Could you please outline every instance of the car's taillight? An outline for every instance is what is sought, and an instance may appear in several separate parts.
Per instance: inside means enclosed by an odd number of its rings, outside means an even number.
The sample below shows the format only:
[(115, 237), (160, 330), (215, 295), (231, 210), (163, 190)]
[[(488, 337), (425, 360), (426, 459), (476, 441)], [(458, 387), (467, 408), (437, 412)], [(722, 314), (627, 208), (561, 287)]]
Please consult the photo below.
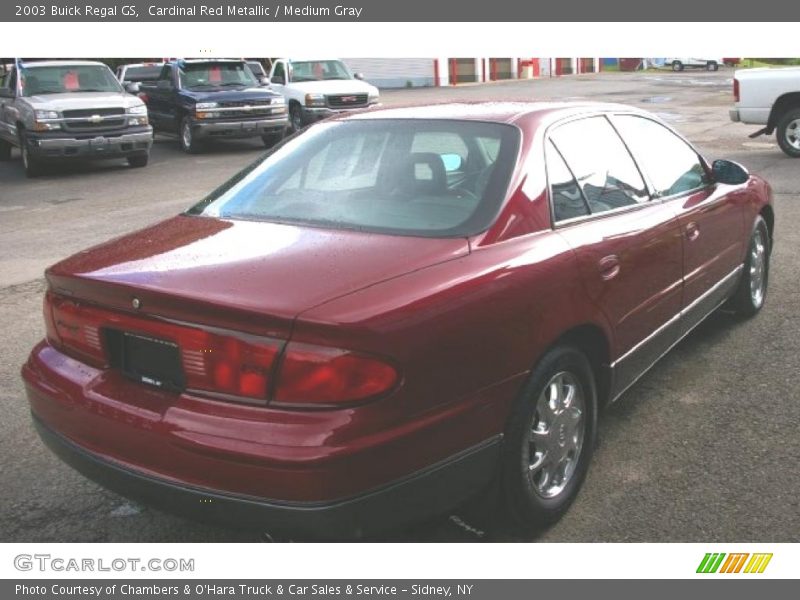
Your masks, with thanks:
[(93, 366), (136, 370), (136, 365), (128, 365), (124, 354), (124, 333), (176, 344), (179, 351), (184, 385), (187, 390), (217, 397), (255, 401), (266, 405), (271, 400), (283, 406), (312, 407), (334, 407), (374, 398), (388, 392), (398, 383), (397, 369), (383, 360), (346, 350), (299, 343), (229, 331), (225, 331), (109, 310), (77, 302), (48, 292), (45, 297), (44, 312), (48, 340), (56, 347)]
[(733, 93), (735, 102), (739, 102), (740, 100), (740, 87), (738, 79), (734, 79), (733, 82)]
[(186, 385), (189, 389), (262, 400), (266, 402), (274, 362), (283, 342), (262, 338), (249, 338), (211, 332), (187, 327), (176, 329), (175, 334), (176, 341), (181, 349)]
[(379, 359), (343, 350), (291, 342), (286, 347), (279, 371), (274, 398), (275, 403), (282, 405), (334, 406), (374, 398), (392, 389), (398, 381), (398, 373), (394, 367)]
[[(56, 297), (48, 293), (45, 299), (45, 317), (49, 340), (59, 345), (69, 349), (76, 353), (89, 364), (99, 366), (105, 364), (106, 359), (102, 344), (100, 330), (100, 322), (92, 312), (70, 300)], [(48, 305), (50, 318), (48, 320)]]

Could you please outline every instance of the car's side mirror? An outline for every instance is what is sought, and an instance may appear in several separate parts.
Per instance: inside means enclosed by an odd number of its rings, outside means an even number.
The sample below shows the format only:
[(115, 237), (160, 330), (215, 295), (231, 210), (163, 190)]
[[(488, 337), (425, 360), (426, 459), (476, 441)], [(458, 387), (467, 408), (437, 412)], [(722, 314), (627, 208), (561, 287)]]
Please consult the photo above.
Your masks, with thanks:
[(364, 80), (364, 74), (360, 72), (358, 72), (354, 74), (354, 78), (360, 80)]
[(718, 159), (713, 162), (712, 167), (712, 173), (714, 181), (725, 184), (734, 185), (742, 184), (747, 182), (749, 178), (749, 173), (745, 167), (735, 162), (723, 159)]
[(271, 77), (270, 82), (276, 84), (285, 85), (285, 80), (284, 76), (279, 75), (275, 75)]
[(269, 77), (263, 76), (259, 78), (259, 82), (263, 85), (269, 85), (270, 81)]
[(124, 85), (125, 90), (129, 93), (135, 95), (139, 93), (141, 85), (140, 82), (126, 82)]

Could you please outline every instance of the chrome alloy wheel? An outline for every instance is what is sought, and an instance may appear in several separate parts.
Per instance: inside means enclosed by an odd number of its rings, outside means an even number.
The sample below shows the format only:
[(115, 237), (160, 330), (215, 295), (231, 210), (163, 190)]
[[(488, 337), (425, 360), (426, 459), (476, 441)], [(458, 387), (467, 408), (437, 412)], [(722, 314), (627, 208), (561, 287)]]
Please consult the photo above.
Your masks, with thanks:
[(188, 120), (184, 120), (181, 133), (182, 141), (184, 149), (191, 149), (193, 142), (193, 135), (191, 123)]
[(791, 121), (787, 126), (784, 133), (786, 143), (795, 150), (800, 152), (800, 118)]
[(750, 272), (750, 289), (751, 299), (754, 307), (758, 308), (762, 305), (764, 298), (766, 279), (766, 251), (764, 235), (760, 229), (756, 229), (754, 233), (751, 245), (749, 266)]
[(554, 498), (562, 492), (575, 472), (582, 449), (585, 433), (585, 404), (583, 388), (575, 375), (567, 371), (563, 371), (554, 375), (544, 388), (537, 402), (531, 426), (529, 441), (529, 474), (533, 488), (538, 495), (544, 498)]

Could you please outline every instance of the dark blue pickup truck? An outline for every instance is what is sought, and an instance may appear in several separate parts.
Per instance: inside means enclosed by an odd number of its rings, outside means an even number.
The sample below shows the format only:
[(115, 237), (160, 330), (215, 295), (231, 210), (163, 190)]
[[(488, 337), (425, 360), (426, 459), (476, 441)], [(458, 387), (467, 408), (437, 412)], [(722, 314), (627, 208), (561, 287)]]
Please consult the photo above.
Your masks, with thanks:
[(157, 80), (142, 83), (139, 88), (139, 95), (147, 105), (151, 124), (157, 132), (177, 134), (181, 148), (188, 153), (196, 152), (203, 140), (261, 137), (267, 147), (271, 147), (283, 137), (288, 123), (286, 107), (283, 97), (260, 84), (244, 61), (224, 59), (174, 60), (165, 64)]

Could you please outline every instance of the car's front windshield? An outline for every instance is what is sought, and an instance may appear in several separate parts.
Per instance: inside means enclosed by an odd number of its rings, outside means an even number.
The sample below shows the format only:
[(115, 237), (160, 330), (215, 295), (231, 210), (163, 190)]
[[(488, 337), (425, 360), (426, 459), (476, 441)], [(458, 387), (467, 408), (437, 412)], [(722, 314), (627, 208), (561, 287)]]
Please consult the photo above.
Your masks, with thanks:
[(105, 65), (61, 65), (53, 66), (24, 67), (20, 69), (20, 82), (23, 96), (64, 93), (91, 92), (122, 92), (121, 86), (111, 71)]
[(182, 87), (190, 89), (195, 88), (207, 88), (245, 86), (257, 85), (257, 81), (250, 70), (244, 62), (201, 62), (199, 63), (184, 63), (180, 69), (180, 75)]
[(510, 125), (475, 121), (371, 118), (319, 124), (291, 140), (229, 181), (187, 212), (212, 217), (303, 224), (322, 227), (436, 237), (472, 235), (488, 228), (504, 198), (519, 146), (519, 129)]
[(345, 65), (340, 60), (318, 60), (314, 61), (292, 61), (291, 66), (291, 78), (293, 82), (300, 82), (330, 80), (340, 80), (353, 79), (352, 75)]

